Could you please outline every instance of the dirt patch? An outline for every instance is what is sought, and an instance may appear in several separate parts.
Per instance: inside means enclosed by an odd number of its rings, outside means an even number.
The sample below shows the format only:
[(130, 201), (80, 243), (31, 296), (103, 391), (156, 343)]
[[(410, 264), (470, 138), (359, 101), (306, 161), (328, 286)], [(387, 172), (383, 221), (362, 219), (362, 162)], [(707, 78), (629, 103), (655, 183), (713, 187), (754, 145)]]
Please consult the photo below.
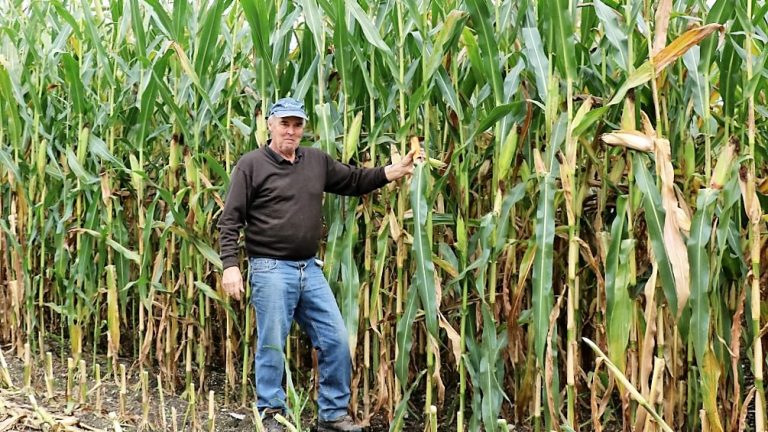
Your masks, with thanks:
[[(85, 379), (81, 381), (78, 362), (70, 372), (66, 360), (60, 357), (62, 351), (52, 357), (50, 390), (49, 391), (44, 357), (36, 356), (30, 360), (29, 383), (25, 385), (25, 363), (6, 347), (1, 347), (13, 387), (6, 386), (0, 375), (0, 432), (35, 430), (62, 431), (250, 431), (256, 430), (254, 411), (233, 401), (234, 396), (230, 395), (225, 402), (223, 375), (209, 370), (206, 375), (206, 391), (195, 393), (194, 402), (186, 393), (170, 394), (164, 387), (161, 394), (158, 385), (156, 371), (146, 370), (146, 382), (142, 385), (142, 368), (128, 360), (122, 360), (113, 370), (105, 358), (82, 355), (85, 366)], [(424, 419), (418, 414), (423, 404), (419, 395), (414, 394), (403, 431), (425, 431)], [(391, 422), (384, 413), (377, 413), (371, 417), (365, 430), (369, 432), (388, 432)], [(316, 419), (312, 407), (313, 401), (308, 400), (301, 417), (301, 431), (313, 431)], [(455, 418), (438, 418), (439, 431), (456, 431)], [(125, 388), (121, 387), (120, 364), (125, 368)], [(100, 385), (95, 379), (95, 370), (98, 363), (101, 375)], [(210, 389), (214, 391), (212, 411), (208, 401)], [(517, 426), (509, 430), (524, 432), (529, 428)], [(289, 420), (295, 423), (295, 419), (289, 415)]]

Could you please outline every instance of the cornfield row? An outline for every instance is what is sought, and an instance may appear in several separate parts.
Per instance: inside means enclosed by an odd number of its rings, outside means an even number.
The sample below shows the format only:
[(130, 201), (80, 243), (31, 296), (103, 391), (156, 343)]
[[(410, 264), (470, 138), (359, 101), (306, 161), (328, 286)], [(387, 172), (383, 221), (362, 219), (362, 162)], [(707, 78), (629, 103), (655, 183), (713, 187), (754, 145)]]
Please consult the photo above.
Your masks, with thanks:
[[(6, 0), (0, 6), (0, 338), (21, 353), (26, 342), (41, 357), (52, 341), (77, 363), (84, 352), (137, 360), (142, 367), (157, 368), (167, 390), (204, 389), (209, 368), (224, 369), (228, 401), (250, 404), (254, 329), (252, 309), (226, 298), (221, 289), (215, 225), (233, 164), (240, 155), (265, 143), (267, 132), (263, 113), (276, 98), (289, 95), (305, 101), (311, 116), (306, 142), (343, 161), (380, 166), (406, 153), (411, 138), (420, 140), (430, 160), (408, 180), (362, 198), (325, 197), (326, 240), (320, 258), (339, 302), (354, 352), (353, 408), (363, 416), (384, 412), (392, 418), (392, 430), (400, 430), (408, 406), (438, 407), (438, 415), (459, 430), (499, 431), (498, 418), (547, 430), (599, 430), (610, 421), (635, 430), (765, 430), (764, 354), (766, 230), (768, 81), (768, 4), (763, 0), (594, 1), (546, 0), (304, 0), (192, 1), (185, 0), (45, 1)], [(290, 338), (287, 354), (295, 371), (309, 349), (295, 331)]]

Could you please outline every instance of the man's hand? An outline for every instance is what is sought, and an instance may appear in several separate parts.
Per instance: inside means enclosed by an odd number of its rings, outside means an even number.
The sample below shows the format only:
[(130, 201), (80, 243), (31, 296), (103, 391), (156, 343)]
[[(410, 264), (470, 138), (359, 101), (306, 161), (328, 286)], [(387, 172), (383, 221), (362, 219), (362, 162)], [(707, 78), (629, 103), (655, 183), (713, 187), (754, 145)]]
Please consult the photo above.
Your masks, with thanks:
[(241, 300), (241, 295), (244, 291), (242, 278), (239, 267), (233, 266), (224, 270), (222, 280), (222, 286), (226, 294), (238, 300)]
[(421, 149), (413, 148), (398, 162), (391, 164), (385, 167), (385, 174), (388, 181), (394, 181), (412, 173), (414, 169), (414, 162), (423, 162), (425, 157), (424, 153)]

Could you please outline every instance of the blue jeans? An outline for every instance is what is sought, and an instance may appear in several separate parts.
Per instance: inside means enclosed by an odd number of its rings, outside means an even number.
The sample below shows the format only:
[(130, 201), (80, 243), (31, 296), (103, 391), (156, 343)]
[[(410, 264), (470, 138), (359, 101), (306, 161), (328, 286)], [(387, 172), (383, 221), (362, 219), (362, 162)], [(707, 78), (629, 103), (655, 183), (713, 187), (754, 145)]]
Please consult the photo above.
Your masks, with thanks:
[(350, 396), (351, 363), (347, 332), (334, 296), (320, 268), (314, 258), (298, 261), (279, 260), (270, 258), (250, 258), (251, 302), (256, 310), (257, 332), (257, 346), (255, 360), (255, 373), (258, 410), (273, 409), (283, 411), (285, 407), (285, 394), (282, 384), (284, 373), (284, 354), (285, 342), (294, 319), (309, 336), (314, 347), (318, 349), (319, 365), (319, 393), (318, 402), (320, 420), (334, 420), (346, 414)]

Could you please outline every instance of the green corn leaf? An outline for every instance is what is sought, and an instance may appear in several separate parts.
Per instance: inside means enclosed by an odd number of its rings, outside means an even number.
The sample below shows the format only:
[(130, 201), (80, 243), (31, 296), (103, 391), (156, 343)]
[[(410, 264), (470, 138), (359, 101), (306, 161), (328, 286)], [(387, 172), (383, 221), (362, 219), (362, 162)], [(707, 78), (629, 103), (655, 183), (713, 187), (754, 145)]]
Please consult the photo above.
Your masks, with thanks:
[(330, 104), (326, 103), (322, 105), (318, 105), (315, 107), (318, 118), (318, 124), (320, 143), (321, 149), (333, 157), (336, 157), (337, 151), (335, 141), (335, 134), (333, 130), (333, 120), (331, 117), (331, 109)]
[(503, 90), (501, 76), (500, 57), (496, 37), (496, 33), (491, 21), (491, 12), (489, 8), (490, 3), (483, 0), (467, 0), (466, 5), (471, 13), (472, 21), (479, 39), (479, 45), (484, 55), (481, 72), (491, 84), (492, 91), (497, 105), (503, 103)]
[(272, 62), (272, 50), (269, 41), (269, 28), (271, 28), (268, 18), (273, 2), (266, 0), (240, 0), (243, 12), (249, 24), (254, 47), (261, 61), (260, 67), (266, 69), (269, 79), (274, 83), (278, 82), (274, 64)]
[(418, 291), (425, 315), (428, 330), (431, 335), (438, 338), (437, 306), (434, 264), (432, 258), (430, 235), (427, 231), (430, 226), (427, 222), (428, 217), (427, 194), (427, 178), (428, 174), (425, 170), (425, 164), (418, 164), (415, 168), (411, 182), (410, 197), (413, 214), (414, 225), (413, 242), (413, 250), (416, 262), (416, 268), (412, 284)]
[(524, 50), (526, 56), (528, 68), (534, 75), (540, 102), (547, 100), (549, 68), (549, 61), (543, 50), (543, 43), (537, 27), (524, 27), (522, 32), (525, 49)]
[(413, 342), (413, 330), (414, 323), (419, 307), (419, 296), (416, 289), (410, 289), (407, 294), (407, 298), (403, 314), (397, 322), (396, 340), (397, 354), (395, 362), (395, 373), (402, 386), (407, 386), (408, 380), (408, 373), (410, 354)]
[(198, 288), (206, 296), (218, 302), (222, 302), (221, 296), (207, 284), (200, 281), (195, 281), (194, 286)]
[(644, 84), (649, 81), (653, 76), (653, 69), (650, 62), (646, 62), (633, 71), (611, 99), (608, 105), (614, 105), (623, 101), (626, 94), (629, 90)]
[(20, 175), (19, 169), (13, 158), (4, 148), (0, 148), (0, 164), (8, 171), (13, 175), (16, 182), (23, 181), (23, 179)]
[(518, 133), (516, 125), (512, 125), (507, 135), (506, 139), (501, 142), (500, 145), (498, 160), (498, 176), (499, 180), (506, 181), (510, 171), (514, 157), (517, 153), (518, 145)]
[[(102, 42), (102, 38), (98, 30), (91, 11), (91, 7), (86, 0), (81, 0), (82, 13), (84, 19), (86, 34), (88, 35), (89, 43), (96, 48), (97, 60), (102, 73), (98, 76), (105, 78), (107, 83), (113, 87), (117, 85), (113, 75), (112, 65), (109, 60), (109, 56)], [(73, 26), (73, 29), (77, 29), (79, 26)]]
[(71, 170), (80, 181), (86, 184), (92, 184), (98, 182), (98, 178), (87, 172), (83, 166), (78, 162), (77, 157), (73, 151), (69, 147), (66, 151), (68, 165)]
[(214, 3), (204, 16), (202, 26), (198, 34), (197, 49), (194, 60), (194, 70), (202, 82), (208, 82), (208, 72), (217, 61), (212, 57), (218, 52), (220, 56), (221, 51), (218, 47), (216, 42), (219, 36), (221, 25), (223, 12), (230, 5), (232, 0), (219, 0)]
[(497, 122), (514, 111), (523, 107), (523, 102), (512, 102), (514, 103), (499, 105), (492, 109), (479, 123), (477, 127), (470, 136), (473, 138), (491, 127)]
[(435, 77), (435, 81), (445, 101), (456, 114), (459, 119), (463, 119), (463, 111), (462, 106), (459, 100), (459, 97), (456, 91), (453, 87), (447, 74), (444, 68), (439, 68)]
[(345, 4), (347, 9), (359, 24), (367, 41), (371, 44), (379, 49), (386, 54), (391, 54), (390, 48), (382, 39), (377, 28), (360, 6), (356, 0), (345, 0)]
[(193, 239), (193, 243), (195, 247), (203, 256), (207, 261), (213, 265), (216, 269), (221, 270), (223, 269), (222, 263), (217, 252), (209, 245), (202, 241), (198, 239)]
[(594, 108), (588, 112), (583, 116), (579, 122), (574, 122), (573, 126), (572, 135), (575, 138), (579, 137), (585, 134), (597, 121), (602, 120), (609, 107), (605, 105), (604, 107)]
[(19, 143), (23, 128), (20, 117), (18, 106), (24, 106), (23, 99), (15, 85), (8, 69), (0, 62), (0, 106), (4, 111), (4, 116), (8, 126), (8, 137), (12, 143)]
[(325, 32), (325, 27), (321, 10), (316, 0), (299, 0), (298, 3), (301, 6), (307, 27), (311, 33), (314, 41), (317, 52), (323, 55), (324, 49), (323, 36)]
[(425, 59), (424, 80), (432, 80), (445, 55), (453, 46), (457, 40), (467, 18), (466, 12), (457, 10), (453, 10), (446, 16), (436, 37), (434, 44)]
[[(165, 49), (171, 48), (175, 51), (177, 58), (182, 69), (189, 77), (197, 89), (200, 95), (205, 102), (208, 109), (213, 113), (215, 112), (214, 106), (208, 95), (207, 91), (202, 86), (198, 76), (193, 69), (187, 56), (180, 45), (175, 42), (171, 42)], [(225, 128), (221, 124), (217, 116), (213, 116), (212, 120), (220, 129), (224, 130)]]
[(139, 136), (136, 143), (140, 146), (144, 146), (144, 141), (151, 127), (150, 123), (154, 115), (154, 108), (156, 103), (157, 87), (157, 81), (153, 76), (163, 76), (167, 64), (165, 56), (160, 56), (155, 63), (152, 69), (152, 73), (146, 76), (147, 84), (140, 95), (141, 105), (139, 124)]
[(741, 99), (737, 97), (736, 89), (741, 86), (742, 76), (742, 64), (743, 60), (737, 51), (736, 46), (743, 44), (743, 37), (739, 37), (732, 35), (734, 31), (738, 31), (738, 28), (731, 28), (731, 34), (726, 39), (718, 67), (720, 71), (720, 91), (723, 101), (723, 106), (726, 116), (733, 117), (736, 111), (736, 107), (742, 103)]
[(136, 263), (136, 264), (140, 264), (140, 258), (139, 254), (135, 252), (128, 249), (119, 243), (110, 238), (106, 238), (105, 242), (116, 251), (126, 258)]
[[(701, 63), (699, 54), (700, 52), (700, 47), (694, 46), (683, 55), (683, 62), (688, 70), (687, 78), (693, 90), (694, 101), (694, 107), (695, 111), (699, 116), (704, 117), (705, 112), (709, 110), (709, 84), (705, 82), (705, 78), (700, 72), (700, 67)], [(709, 128), (706, 124), (703, 127), (705, 131)]]
[(495, 241), (494, 256), (498, 256), (503, 251), (506, 246), (510, 223), (510, 212), (512, 208), (525, 197), (527, 182), (522, 182), (511, 189), (505, 196), (502, 202), (502, 207), (501, 212), (495, 223), (496, 239)]
[(390, 423), (389, 432), (398, 432), (403, 431), (405, 414), (408, 412), (408, 407), (411, 395), (412, 395), (413, 391), (417, 389), (420, 382), (427, 370), (423, 370), (416, 378), (412, 384), (410, 385), (395, 409), (395, 414)]
[(569, 0), (545, 0), (549, 12), (542, 17), (542, 18), (551, 20), (552, 32), (553, 41), (551, 43), (553, 50), (550, 54), (554, 57), (556, 65), (561, 75), (568, 80), (572, 81), (576, 79), (575, 41), (573, 36), (574, 32), (569, 9)]
[(154, 17), (153, 17), (159, 28), (167, 38), (178, 40), (171, 16), (169, 15), (164, 6), (160, 4), (159, 0), (143, 0), (149, 6)]
[(664, 220), (666, 216), (662, 203), (659, 190), (647, 169), (645, 163), (647, 159), (643, 156), (636, 153), (632, 157), (636, 183), (643, 196), (644, 218), (648, 227), (649, 236), (654, 254), (658, 265), (663, 291), (672, 311), (676, 311), (678, 307), (673, 270), (667, 255), (664, 240)]
[(344, 149), (342, 158), (342, 162), (347, 163), (354, 157), (357, 152), (360, 139), (360, 134), (362, 125), (363, 115), (361, 110), (354, 118), (347, 132), (344, 137)]
[[(338, 276), (343, 247), (343, 240), (342, 235), (345, 225), (339, 210), (333, 212), (332, 222), (329, 228), (326, 243), (326, 248), (324, 256), (325, 261), (324, 270), (326, 277), (329, 281), (336, 281)], [(340, 205), (338, 197), (333, 197), (333, 201), (336, 205)]]
[(377, 235), (376, 246), (376, 255), (374, 263), (374, 270), (371, 294), (370, 310), (369, 311), (371, 317), (376, 317), (374, 319), (378, 320), (378, 303), (383, 281), (383, 275), (386, 261), (387, 249), (387, 245), (389, 237), (388, 224), (386, 217)]
[(143, 20), (138, 0), (129, 0), (130, 8), (130, 15), (133, 33), (136, 39), (135, 49), (136, 48), (139, 59), (143, 62), (147, 61), (147, 55), (146, 51), (147, 43)]
[(611, 237), (605, 267), (606, 314), (609, 354), (611, 360), (619, 366), (622, 372), (626, 363), (626, 346), (628, 342), (631, 306), (631, 302), (627, 288), (629, 280), (629, 269), (627, 263), (630, 250), (632, 246), (632, 240), (624, 240), (625, 223), (627, 218), (626, 213), (627, 195), (618, 196), (616, 207), (616, 215), (611, 228)]
[(348, 200), (346, 226), (343, 242), (340, 266), (342, 283), (340, 284), (341, 296), (341, 311), (348, 337), (351, 358), (355, 359), (355, 353), (357, 342), (357, 335), (359, 320), (359, 296), (360, 280), (354, 249), (358, 241), (357, 217), (355, 210), (358, 200), (357, 198), (345, 198)]
[(554, 178), (551, 174), (542, 177), (539, 186), (539, 199), (536, 213), (535, 226), (535, 235), (536, 251), (532, 270), (533, 290), (532, 302), (533, 310), (533, 321), (532, 330), (534, 334), (536, 356), (541, 366), (544, 366), (544, 353), (549, 325), (549, 316), (553, 306), (554, 298), (552, 287), (553, 248), (555, 229), (555, 210), (554, 206), (555, 184)]
[(718, 195), (718, 191), (706, 188), (699, 191), (697, 199), (697, 209), (692, 221), (690, 234), (687, 245), (690, 265), (691, 285), (690, 301), (691, 305), (691, 334), (697, 361), (700, 365), (704, 364), (706, 352), (709, 348), (710, 320), (709, 291), (710, 287), (710, 256), (707, 246), (711, 236), (714, 211)]
[(500, 361), (500, 354), (507, 342), (507, 332), (502, 330), (498, 335), (495, 326), (493, 316), (486, 304), (482, 304), (482, 311), (484, 323), (483, 330), (482, 358), (479, 365), (478, 374), (482, 396), (481, 408), (484, 430), (489, 432), (498, 430), (496, 421), (499, 417), (502, 401), (505, 398), (500, 381), (504, 378), (504, 363)]
[(333, 39), (336, 48), (334, 53), (336, 60), (337, 69), (341, 75), (342, 79), (342, 85), (344, 89), (345, 97), (350, 97), (350, 90), (353, 86), (354, 77), (358, 75), (354, 72), (352, 58), (351, 47), (353, 39), (349, 33), (354, 30), (347, 27), (347, 18), (348, 14), (345, 5), (348, 0), (335, 0), (336, 6), (334, 11), (336, 16)]
[(626, 71), (629, 66), (628, 45), (627, 30), (625, 25), (619, 21), (621, 16), (618, 12), (600, 0), (594, 0), (593, 3), (596, 14), (605, 29), (606, 36), (616, 50), (618, 54), (616, 61), (619, 67)]
[[(187, 41), (187, 33), (186, 29), (190, 10), (190, 3), (186, 1), (173, 1), (172, 22), (175, 38), (176, 41), (185, 46)], [(254, 3), (249, 1), (247, 2), (252, 4)], [(245, 1), (241, 3), (246, 3)]]
[(65, 53), (62, 57), (62, 61), (69, 90), (69, 95), (73, 105), (74, 111), (78, 114), (84, 114), (86, 111), (88, 106), (85, 98), (85, 89), (81, 79), (80, 68), (78, 63), (70, 53)]
[[(705, 24), (718, 23), (725, 24), (727, 20), (733, 17), (734, 10), (733, 2), (726, 0), (717, 0), (710, 9), (706, 17)], [(701, 42), (701, 58), (700, 69), (702, 72), (709, 70), (713, 62), (712, 58), (720, 40), (712, 34)]]
[(88, 147), (92, 154), (108, 162), (118, 169), (122, 171), (128, 172), (127, 167), (119, 160), (110, 153), (104, 141), (93, 133), (90, 133)]

